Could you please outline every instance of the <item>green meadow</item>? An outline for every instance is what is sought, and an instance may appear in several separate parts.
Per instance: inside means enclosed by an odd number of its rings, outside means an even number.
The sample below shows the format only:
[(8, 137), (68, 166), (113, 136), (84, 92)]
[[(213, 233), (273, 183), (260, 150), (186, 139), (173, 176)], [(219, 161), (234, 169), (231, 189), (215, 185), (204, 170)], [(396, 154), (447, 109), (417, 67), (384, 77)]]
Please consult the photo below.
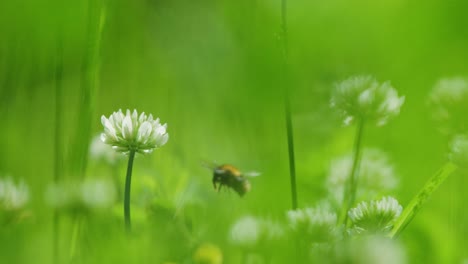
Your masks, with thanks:
[[(468, 73), (468, 1), (350, 0), (311, 1), (301, 0), (205, 0), (193, 1), (145, 0), (93, 0), (71, 1), (20, 0), (0, 2), (0, 263), (179, 263), (183, 264), (260, 263), (468, 263), (467, 165), (468, 159)], [(220, 166), (227, 164), (234, 166), (232, 171)]]

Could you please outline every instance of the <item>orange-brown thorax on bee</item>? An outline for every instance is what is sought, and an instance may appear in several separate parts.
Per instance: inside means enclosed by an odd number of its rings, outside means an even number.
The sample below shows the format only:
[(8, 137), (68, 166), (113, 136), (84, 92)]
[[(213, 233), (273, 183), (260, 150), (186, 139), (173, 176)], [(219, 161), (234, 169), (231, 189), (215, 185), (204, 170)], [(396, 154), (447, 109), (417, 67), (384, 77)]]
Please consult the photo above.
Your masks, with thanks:
[(213, 176), (213, 180), (212, 180), (214, 188), (219, 191), (223, 185), (231, 188), (235, 191), (241, 196), (242, 196), (249, 191), (251, 187), (249, 182), (236, 167), (228, 164), (224, 164), (219, 166), (215, 168)]
[(233, 175), (234, 176), (239, 177), (241, 176), (241, 172), (235, 167), (231, 165), (227, 164), (223, 164), (225, 165), (222, 165), (216, 168), (219, 170), (223, 170), (227, 171)]

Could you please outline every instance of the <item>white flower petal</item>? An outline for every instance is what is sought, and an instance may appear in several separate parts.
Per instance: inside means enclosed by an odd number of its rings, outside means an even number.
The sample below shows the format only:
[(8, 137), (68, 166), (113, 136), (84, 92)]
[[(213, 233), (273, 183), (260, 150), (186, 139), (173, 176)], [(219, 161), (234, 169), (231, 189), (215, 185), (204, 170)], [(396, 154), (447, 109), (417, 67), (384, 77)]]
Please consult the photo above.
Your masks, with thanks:
[(131, 118), (128, 114), (123, 120), (122, 125), (122, 134), (123, 138), (129, 140), (132, 138), (133, 132), (133, 127)]
[(150, 134), (151, 136), (152, 129), (153, 129), (151, 124), (148, 122), (146, 121), (142, 123), (138, 131), (138, 135), (137, 140), (145, 143), (148, 141)]

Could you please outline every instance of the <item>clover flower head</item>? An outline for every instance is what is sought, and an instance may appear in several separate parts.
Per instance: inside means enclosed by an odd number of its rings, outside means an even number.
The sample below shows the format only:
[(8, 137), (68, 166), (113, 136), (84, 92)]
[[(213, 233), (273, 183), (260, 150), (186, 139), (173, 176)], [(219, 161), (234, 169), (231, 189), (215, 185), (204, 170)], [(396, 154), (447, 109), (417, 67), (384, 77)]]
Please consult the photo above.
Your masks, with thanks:
[(143, 154), (149, 154), (156, 148), (160, 147), (167, 143), (169, 136), (166, 131), (167, 127), (167, 124), (161, 124), (158, 118), (154, 120), (152, 115), (147, 116), (144, 112), (139, 115), (135, 109), (133, 112), (127, 110), (125, 115), (120, 109), (119, 111), (115, 112), (108, 118), (104, 116), (101, 117), (101, 122), (104, 127), (104, 133), (101, 134), (101, 140), (105, 143), (112, 146), (117, 151), (127, 154), (133, 151)]
[(319, 207), (315, 208), (307, 208), (301, 209), (291, 210), (287, 212), (287, 218), (289, 226), (294, 233), (301, 235), (307, 235), (311, 237), (315, 242), (322, 241), (327, 241), (335, 236), (335, 226), (337, 222), (337, 215), (334, 213)]
[(440, 131), (446, 134), (451, 134), (464, 133), (468, 131), (468, 122), (466, 118), (466, 107), (468, 104), (468, 79), (460, 77), (455, 77), (451, 78), (447, 78), (441, 79), (435, 84), (429, 96), (429, 105), (432, 111), (432, 116), (437, 123)]
[(373, 236), (367, 236), (360, 239), (354, 243), (350, 244), (349, 253), (350, 254), (349, 259), (346, 263), (350, 263), (373, 264), (377, 263), (382, 264), (403, 264), (407, 263), (407, 258), (405, 250), (403, 246), (396, 240), (380, 236), (371, 235)]
[(379, 126), (386, 124), (391, 118), (398, 115), (405, 99), (405, 96), (399, 96), (396, 90), (391, 86), (390, 82), (379, 83), (376, 79), (371, 76), (354, 76), (335, 85), (331, 101), (331, 106), (337, 109), (340, 114), (344, 117), (344, 122), (347, 126), (357, 119), (363, 119), (375, 122)]
[(463, 168), (468, 168), (468, 136), (466, 135), (456, 135), (450, 144), (449, 160), (458, 166), (462, 167)]
[(246, 216), (239, 219), (232, 227), (230, 233), (230, 238), (231, 242), (238, 245), (243, 246), (251, 247), (257, 244), (257, 243), (260, 238), (260, 227), (261, 223), (258, 219), (252, 216)]
[(46, 200), (51, 206), (55, 208), (73, 212), (87, 212), (107, 209), (113, 206), (116, 198), (116, 191), (112, 183), (106, 180), (98, 179), (88, 179), (81, 182), (63, 182), (50, 185), (46, 193)]
[(275, 241), (283, 237), (284, 233), (283, 227), (278, 223), (269, 219), (265, 219), (251, 216), (244, 216), (237, 221), (232, 227), (230, 233), (230, 241), (234, 244), (244, 247), (253, 247), (263, 242)]
[[(365, 148), (363, 152), (359, 177), (359, 187), (356, 196), (358, 200), (373, 199), (379, 195), (395, 189), (399, 185), (394, 167), (386, 153), (376, 148)], [(352, 165), (352, 155), (349, 154), (333, 160), (330, 165), (329, 174), (326, 180), (326, 187), (332, 198), (336, 204), (340, 205), (343, 200), (344, 189), (349, 178)]]
[(193, 262), (196, 264), (221, 264), (223, 261), (223, 256), (222, 252), (219, 247), (213, 244), (209, 243), (203, 243), (197, 248), (193, 255)]
[(398, 218), (402, 211), (402, 207), (394, 197), (383, 197), (382, 199), (359, 203), (356, 207), (349, 210), (348, 215), (353, 225), (354, 230), (358, 233), (382, 233), (389, 231), (393, 225), (395, 220)]
[(20, 181), (19, 183), (15, 183), (11, 177), (7, 177), (0, 180), (0, 209), (7, 211), (14, 211), (22, 209), (26, 204), (29, 200), (29, 191), (28, 187), (24, 181)]

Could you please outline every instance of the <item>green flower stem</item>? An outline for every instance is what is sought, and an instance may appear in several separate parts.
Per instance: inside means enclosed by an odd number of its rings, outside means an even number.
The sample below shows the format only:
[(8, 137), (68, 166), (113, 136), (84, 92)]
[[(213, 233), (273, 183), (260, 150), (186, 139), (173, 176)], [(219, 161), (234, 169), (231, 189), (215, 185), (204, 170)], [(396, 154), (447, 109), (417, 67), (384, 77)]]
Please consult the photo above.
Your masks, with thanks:
[(338, 223), (346, 225), (348, 220), (348, 211), (354, 205), (356, 195), (358, 182), (358, 178), (361, 160), (362, 152), (362, 141), (364, 128), (365, 124), (365, 120), (361, 118), (358, 123), (356, 128), (356, 132), (354, 145), (353, 156), (353, 161), (349, 179), (345, 187), (344, 202), (343, 200), (342, 210), (340, 216), (341, 221)]
[(125, 186), (124, 201), (124, 211), (125, 225), (127, 232), (131, 231), (131, 227), (130, 208), (130, 199), (131, 181), (132, 171), (134, 158), (136, 153), (133, 149), (129, 154), (129, 158), (128, 162), (126, 178)]
[(406, 207), (396, 222), (391, 231), (389, 237), (393, 238), (397, 237), (406, 227), (412, 220), (417, 213), (423, 205), (438, 188), (447, 178), (450, 175), (459, 167), (451, 162), (448, 162), (440, 169), (427, 181), (425, 185), (420, 191), (410, 202)]

